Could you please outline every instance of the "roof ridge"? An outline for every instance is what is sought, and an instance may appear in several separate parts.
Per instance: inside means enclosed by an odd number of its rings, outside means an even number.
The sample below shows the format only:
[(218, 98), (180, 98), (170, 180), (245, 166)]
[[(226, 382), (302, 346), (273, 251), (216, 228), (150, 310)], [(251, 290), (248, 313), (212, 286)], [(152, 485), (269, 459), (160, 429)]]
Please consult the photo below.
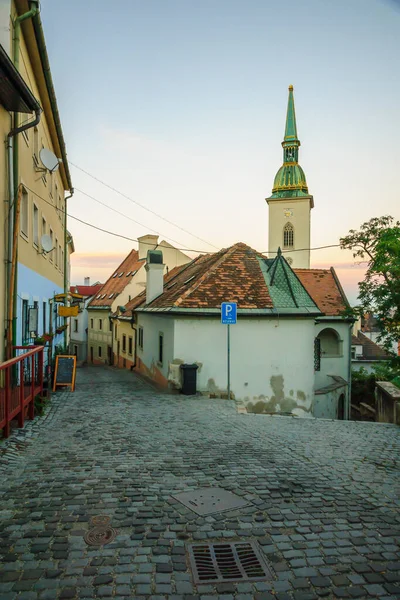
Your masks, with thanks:
[(221, 253), (221, 256), (202, 276), (194, 282), (192, 286), (181, 295), (177, 299), (174, 303), (174, 306), (178, 306), (180, 304), (206, 280), (226, 259), (229, 256), (237, 249), (236, 244), (226, 249), (223, 249), (216, 253), (211, 253), (209, 257), (210, 258), (214, 257), (217, 254)]
[(241, 242), (236, 243), (238, 244), (234, 244), (228, 248), (224, 248), (218, 252), (214, 252), (210, 254), (210, 258), (214, 257), (217, 254), (222, 254), (215, 262), (210, 269), (209, 269), (194, 282), (192, 286), (176, 299), (173, 306), (177, 306), (183, 302), (187, 298), (203, 283), (211, 276), (211, 274), (223, 264), (227, 258), (233, 254), (238, 248), (238, 246)]

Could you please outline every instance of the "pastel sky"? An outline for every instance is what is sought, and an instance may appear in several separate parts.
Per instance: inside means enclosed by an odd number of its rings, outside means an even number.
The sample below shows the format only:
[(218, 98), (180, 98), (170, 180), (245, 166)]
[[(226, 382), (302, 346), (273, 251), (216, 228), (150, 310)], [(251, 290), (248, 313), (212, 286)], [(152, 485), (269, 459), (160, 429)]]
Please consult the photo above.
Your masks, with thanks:
[[(400, 77), (400, 3), (396, 0), (218, 0), (129, 0), (67, 0), (42, 0), (42, 19), (76, 193), (68, 206), (70, 214), (101, 227), (132, 238), (154, 231), (175, 245), (195, 251), (210, 251), (242, 241), (263, 252), (268, 248), (268, 213), (265, 198), (270, 195), (274, 177), (282, 161), (281, 143), (283, 136), (288, 84), (294, 84), (298, 131), (301, 142), (300, 160), (316, 205), (312, 212), (312, 247), (338, 243), (340, 237), (370, 218), (388, 213), (399, 219), (398, 160)], [(105, 280), (135, 243), (96, 231), (71, 219), (69, 225), (77, 249), (72, 261), (72, 283), (80, 283), (86, 275), (93, 280)], [(334, 248), (312, 251), (312, 267), (335, 266), (351, 302), (356, 300), (356, 283), (363, 278), (363, 265), (354, 264), (351, 253)], [(81, 173), (74, 163), (180, 227), (161, 219)], [(82, 193), (84, 192), (125, 215), (115, 213)]]

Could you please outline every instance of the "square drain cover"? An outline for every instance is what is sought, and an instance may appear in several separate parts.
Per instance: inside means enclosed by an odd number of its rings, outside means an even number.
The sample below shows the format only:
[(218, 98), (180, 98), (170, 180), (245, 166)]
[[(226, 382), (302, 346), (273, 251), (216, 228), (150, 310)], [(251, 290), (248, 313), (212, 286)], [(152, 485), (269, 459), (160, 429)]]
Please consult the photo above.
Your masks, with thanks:
[(233, 543), (214, 543), (194, 544), (188, 546), (189, 555), (195, 584), (208, 583), (214, 583), (230, 581), (268, 580), (273, 579), (273, 575), (262, 556), (255, 542), (237, 542)]
[(196, 490), (171, 496), (201, 516), (225, 511), (245, 506), (249, 503), (238, 496), (224, 489), (216, 487), (214, 488), (200, 488)]

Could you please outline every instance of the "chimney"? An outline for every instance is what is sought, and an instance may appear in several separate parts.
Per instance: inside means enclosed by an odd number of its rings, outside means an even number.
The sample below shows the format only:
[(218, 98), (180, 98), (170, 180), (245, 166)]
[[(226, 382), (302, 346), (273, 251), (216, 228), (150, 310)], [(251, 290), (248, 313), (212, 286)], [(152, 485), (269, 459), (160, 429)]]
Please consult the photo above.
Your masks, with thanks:
[(90, 277), (85, 277), (84, 280), (84, 285), (86, 286), (90, 286)]
[(158, 243), (158, 235), (147, 234), (138, 238), (139, 246), (138, 250), (139, 254), (139, 259), (143, 259), (147, 257), (148, 250), (153, 250), (157, 247)]
[(147, 261), (145, 266), (146, 274), (146, 304), (148, 304), (163, 293), (163, 277), (164, 269), (162, 252), (158, 250), (149, 250), (147, 254)]

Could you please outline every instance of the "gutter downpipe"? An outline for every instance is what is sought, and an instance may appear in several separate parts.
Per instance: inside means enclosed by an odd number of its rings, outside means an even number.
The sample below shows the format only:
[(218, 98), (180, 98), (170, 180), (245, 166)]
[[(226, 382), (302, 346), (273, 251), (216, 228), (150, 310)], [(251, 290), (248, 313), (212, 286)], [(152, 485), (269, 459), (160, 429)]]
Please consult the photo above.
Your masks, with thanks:
[[(72, 197), (74, 193), (74, 189), (72, 187), (70, 190), (70, 195), (64, 199), (64, 286), (65, 302), (65, 306), (69, 306), (69, 300), (67, 294), (69, 293), (68, 286), (68, 275), (67, 271), (68, 261), (68, 243), (67, 220), (67, 201)], [(67, 341), (68, 337), (67, 330), (66, 328), (64, 331), (64, 347), (67, 348)], [(68, 324), (67, 323), (67, 317), (64, 318), (64, 325)]]

